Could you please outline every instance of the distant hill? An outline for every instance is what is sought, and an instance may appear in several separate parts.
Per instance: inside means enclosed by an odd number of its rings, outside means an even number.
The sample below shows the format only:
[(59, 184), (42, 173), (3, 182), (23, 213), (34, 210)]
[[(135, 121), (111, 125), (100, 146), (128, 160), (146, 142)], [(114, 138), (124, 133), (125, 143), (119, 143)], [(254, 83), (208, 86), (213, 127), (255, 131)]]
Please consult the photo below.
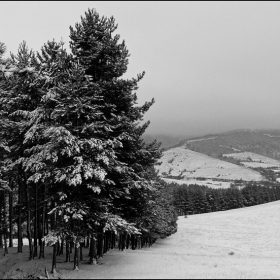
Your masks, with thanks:
[(260, 181), (264, 179), (259, 173), (248, 168), (231, 163), (221, 160), (199, 153), (190, 150), (183, 147), (177, 147), (164, 152), (159, 164), (155, 166), (157, 170), (158, 168), (160, 174), (175, 178), (191, 179), (195, 178), (199, 179), (203, 178), (207, 179), (230, 180), (256, 181)]
[(275, 183), (280, 180), (280, 130), (246, 130), (242, 129), (219, 134), (211, 134), (200, 137), (195, 137), (183, 140), (174, 146), (167, 149), (155, 167), (159, 171), (159, 175), (166, 179), (185, 181), (193, 184), (195, 179), (198, 184), (203, 184), (206, 179), (208, 184), (212, 184), (216, 181), (229, 183), (224, 186), (228, 187), (230, 182), (243, 181), (241, 182), (252, 181), (259, 181)]
[(179, 146), (184, 145), (189, 149), (198, 152), (214, 157), (219, 158), (226, 153), (232, 153), (238, 151), (245, 151), (254, 153), (269, 157), (275, 159), (280, 160), (280, 130), (237, 130), (229, 132), (220, 134), (208, 135), (203, 137), (199, 137), (185, 140), (180, 142)]

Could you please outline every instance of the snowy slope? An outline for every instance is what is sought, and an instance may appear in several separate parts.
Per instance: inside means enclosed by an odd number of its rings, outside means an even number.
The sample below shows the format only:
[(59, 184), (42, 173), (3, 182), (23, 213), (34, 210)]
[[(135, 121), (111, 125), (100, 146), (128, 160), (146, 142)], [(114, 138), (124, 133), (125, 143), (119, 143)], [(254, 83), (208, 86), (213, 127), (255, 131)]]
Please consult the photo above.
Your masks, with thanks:
[(242, 153), (237, 153), (225, 154), (222, 156), (227, 157), (231, 157), (241, 161), (241, 163), (248, 167), (256, 168), (257, 167), (269, 168), (272, 167), (279, 167), (280, 165), (280, 161), (265, 156), (250, 152), (240, 152)]
[(178, 221), (178, 232), (165, 239), (158, 239), (152, 247), (139, 250), (128, 250), (122, 251), (114, 250), (104, 256), (101, 265), (91, 266), (83, 262), (79, 271), (71, 271), (71, 278), (87, 279), (91, 278), (100, 279), (279, 279), (280, 239), (280, 201), (270, 203), (239, 209), (219, 212), (188, 216), (188, 218), (180, 217)]
[(159, 161), (161, 164), (155, 166), (156, 168), (163, 177), (168, 176), (179, 176), (184, 179), (204, 177), (202, 178), (214, 178), (224, 180), (239, 180), (241, 179), (245, 181), (260, 181), (264, 179), (259, 173), (250, 169), (237, 165), (214, 158), (208, 156), (203, 154), (192, 151), (183, 147), (178, 147), (165, 151), (163, 155)]

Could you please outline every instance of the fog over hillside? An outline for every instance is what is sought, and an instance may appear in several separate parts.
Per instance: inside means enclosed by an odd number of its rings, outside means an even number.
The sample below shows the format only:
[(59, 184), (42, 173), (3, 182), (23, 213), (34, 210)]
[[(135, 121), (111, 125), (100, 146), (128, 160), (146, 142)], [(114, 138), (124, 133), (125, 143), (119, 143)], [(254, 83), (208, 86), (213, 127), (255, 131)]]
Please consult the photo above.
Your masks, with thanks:
[(144, 134), (143, 137), (144, 141), (148, 143), (149, 143), (155, 140), (155, 139), (159, 142), (161, 142), (161, 147), (166, 149), (167, 148), (174, 146), (181, 142), (181, 141), (191, 137), (193, 136), (188, 136), (184, 135), (180, 136), (174, 136), (166, 134)]
[(161, 143), (161, 147), (165, 149), (182, 145), (187, 141), (193, 142), (193, 140), (207, 138), (215, 136), (225, 137), (229, 136), (231, 138), (233, 135), (238, 136), (245, 141), (250, 142), (250, 139), (246, 139), (249, 135), (255, 139), (261, 137), (270, 137), (272, 141), (276, 141), (277, 143), (277, 138), (280, 137), (280, 129), (259, 129), (255, 130), (249, 129), (236, 129), (234, 130), (225, 130), (218, 133), (213, 131), (209, 133), (193, 134), (187, 134), (187, 133), (179, 135), (175, 134), (173, 135), (170, 133), (163, 134), (151, 133), (145, 133), (143, 136), (144, 141), (148, 143), (152, 142), (152, 141), (156, 140)]

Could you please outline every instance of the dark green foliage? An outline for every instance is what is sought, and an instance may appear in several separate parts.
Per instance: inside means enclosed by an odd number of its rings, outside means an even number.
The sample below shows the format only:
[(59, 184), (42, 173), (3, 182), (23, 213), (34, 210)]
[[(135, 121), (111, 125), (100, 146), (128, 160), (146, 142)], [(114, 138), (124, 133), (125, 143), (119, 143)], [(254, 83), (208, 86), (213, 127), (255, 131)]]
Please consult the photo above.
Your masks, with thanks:
[(170, 183), (168, 188), (173, 197), (173, 204), (180, 215), (195, 214), (228, 210), (261, 204), (273, 201), (280, 200), (280, 188), (278, 185), (268, 186), (259, 185), (256, 183), (248, 183), (244, 188), (240, 189), (234, 186), (227, 189), (213, 189), (205, 186), (193, 185), (179, 185), (175, 183)]

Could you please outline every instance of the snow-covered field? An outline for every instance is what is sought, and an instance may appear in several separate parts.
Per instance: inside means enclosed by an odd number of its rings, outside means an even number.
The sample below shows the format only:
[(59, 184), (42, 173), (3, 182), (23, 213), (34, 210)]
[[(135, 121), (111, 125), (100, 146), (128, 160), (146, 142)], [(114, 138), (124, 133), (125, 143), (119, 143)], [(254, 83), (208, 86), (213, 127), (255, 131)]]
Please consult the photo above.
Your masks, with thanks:
[[(23, 238), (23, 244), (24, 246), (29, 245), (29, 243), (27, 238)], [(18, 246), (18, 239), (13, 239), (13, 246), (16, 247)], [(9, 239), (7, 239), (7, 244), (9, 244)]]
[(192, 179), (201, 177), (210, 179), (212, 178), (232, 180), (256, 181), (260, 181), (264, 179), (259, 173), (250, 169), (214, 158), (210, 157), (206, 155), (189, 150), (183, 147), (178, 147), (165, 151), (162, 156), (160, 160), (161, 164), (154, 167), (160, 171), (158, 172), (164, 176), (168, 175), (185, 177), (183, 179)]
[(280, 165), (278, 163), (278, 165), (266, 163), (254, 162), (242, 162), (240, 163), (247, 167), (252, 168), (259, 168), (259, 167), (267, 169), (265, 168), (272, 168)]
[(249, 152), (240, 152), (242, 153), (237, 153), (225, 154), (222, 156), (227, 157), (231, 157), (236, 159), (242, 161), (241, 163), (248, 167), (256, 168), (259, 167), (267, 168), (276, 167), (280, 167), (280, 161), (261, 155)]
[(149, 279), (165, 279), (169, 278), (182, 279), (245, 279), (249, 278), (262, 279), (279, 279), (280, 271), (280, 244), (279, 240), (280, 232), (280, 201), (241, 209), (189, 216), (186, 218), (180, 217), (178, 223), (178, 232), (170, 237), (156, 242), (152, 248), (148, 248), (137, 251), (128, 250), (124, 252), (114, 251), (106, 255), (102, 261), (102, 265), (92, 267), (84, 265), (81, 271), (72, 273), (71, 277), (75, 278), (108, 279)]
[(230, 182), (226, 182), (209, 180), (197, 180), (193, 179), (185, 180), (180, 180), (165, 178), (161, 178), (168, 183), (169, 183), (173, 182), (181, 185), (182, 184), (190, 185), (192, 184), (208, 186), (208, 187), (217, 189), (218, 188), (229, 188), (231, 183)]
[[(98, 265), (89, 265), (87, 259), (81, 263), (79, 271), (72, 271), (73, 263), (65, 263), (65, 256), (58, 256), (58, 267), (63, 279), (150, 279), (172, 279), (224, 279), (248, 279), (279, 279), (280, 271), (280, 244), (279, 240), (280, 232), (280, 201), (256, 206), (220, 212), (188, 216), (188, 218), (180, 217), (178, 223), (178, 232), (165, 239), (158, 239), (152, 247), (139, 250), (127, 250), (123, 252), (116, 250), (111, 251), (105, 255)], [(10, 272), (3, 278), (14, 279), (23, 275), (22, 271), (27, 269), (32, 277), (36, 271), (43, 275), (45, 266), (50, 272), (52, 253), (52, 247), (46, 247), (46, 259), (28, 261), (28, 248), (24, 247), (25, 254), (17, 254), (15, 248), (11, 248), (15, 252), (10, 260), (3, 256), (1, 249), (0, 264), (0, 273), (10, 267)], [(84, 250), (84, 256), (87, 256), (88, 251)]]

